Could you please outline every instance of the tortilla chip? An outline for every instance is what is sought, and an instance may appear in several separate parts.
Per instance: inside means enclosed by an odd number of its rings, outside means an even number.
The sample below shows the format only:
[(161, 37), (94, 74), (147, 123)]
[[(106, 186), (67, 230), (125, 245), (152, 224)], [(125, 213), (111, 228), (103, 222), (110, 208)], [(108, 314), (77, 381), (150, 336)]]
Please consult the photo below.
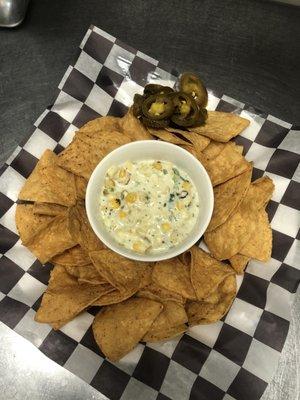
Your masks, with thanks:
[(252, 167), (243, 173), (219, 185), (214, 188), (214, 208), (211, 220), (207, 229), (207, 232), (211, 231), (215, 229), (226, 221), (234, 211), (241, 201), (245, 195), (250, 185), (252, 172)]
[(232, 267), (236, 272), (238, 274), (243, 274), (244, 271), (247, 265), (250, 260), (250, 258), (240, 254), (237, 254), (235, 255), (229, 259), (229, 261)]
[(128, 299), (133, 296), (136, 292), (136, 288), (131, 288), (125, 291), (126, 292), (121, 292), (118, 290), (114, 288), (114, 290), (102, 296), (93, 303), (92, 306), (105, 306), (123, 302), (123, 301)]
[(78, 284), (76, 278), (70, 276), (62, 266), (56, 266), (52, 272), (47, 291), (44, 293), (40, 307), (35, 316), (35, 320), (38, 322), (49, 323), (62, 323), (62, 321), (69, 321), (86, 308), (102, 295), (112, 290), (111, 285), (101, 285), (95, 286)]
[(21, 200), (54, 203), (66, 206), (70, 206), (75, 203), (76, 198), (74, 177), (68, 172), (58, 166), (58, 158), (51, 150), (46, 150), (39, 161), (31, 174), (25, 183), (19, 194), (19, 199)]
[(270, 178), (266, 177), (263, 177), (252, 183), (249, 188), (245, 196), (236, 210), (226, 222), (218, 227), (213, 231), (205, 233), (204, 238), (207, 245), (210, 251), (214, 257), (220, 260), (229, 259), (240, 252), (240, 249), (243, 248), (255, 230), (256, 226), (256, 220), (258, 217), (258, 211), (265, 206), (266, 202), (270, 199), (274, 186)]
[(160, 140), (179, 145), (185, 145), (189, 146), (193, 145), (189, 142), (180, 138), (168, 131), (164, 129), (160, 129), (148, 128), (148, 130), (151, 134), (153, 136), (156, 138), (160, 139)]
[(269, 223), (268, 215), (264, 209), (261, 209), (258, 214), (257, 219), (255, 219), (255, 228), (253, 233), (248, 240), (244, 246), (240, 249), (239, 254), (262, 261), (266, 262), (270, 259), (272, 250), (272, 230)]
[(101, 277), (93, 265), (94, 264), (88, 264), (90, 265), (80, 266), (75, 266), (77, 267), (71, 266), (65, 266), (66, 271), (72, 276), (77, 278), (79, 284), (80, 283), (88, 283), (93, 285), (102, 284), (106, 284), (108, 283), (105, 279)]
[(51, 216), (65, 215), (68, 209), (67, 207), (57, 204), (49, 203), (45, 203), (35, 202), (33, 208), (34, 215), (35, 214)]
[(131, 141), (127, 136), (117, 131), (112, 132), (104, 131), (95, 138), (91, 138), (86, 135), (84, 140), (82, 140), (82, 135), (76, 135), (75, 137), (68, 147), (58, 155), (58, 164), (64, 169), (82, 177), (88, 180), (94, 169), (100, 161), (103, 158), (110, 152), (116, 148)]
[(88, 182), (86, 179), (80, 176), (76, 175), (74, 175), (75, 179), (76, 194), (78, 199), (80, 199), (85, 200), (86, 190), (86, 189)]
[(229, 259), (238, 253), (240, 249), (244, 246), (255, 228), (255, 224), (254, 219), (256, 218), (255, 213), (250, 210), (239, 209), (222, 225), (217, 228), (213, 231), (204, 233), (204, 239), (206, 244), (213, 256), (219, 260)]
[(29, 249), (39, 260), (43, 264), (47, 262), (51, 259), (56, 255), (62, 253), (66, 250), (76, 245), (76, 243), (71, 236), (69, 230), (69, 221), (68, 216), (57, 216), (47, 225), (41, 229), (32, 237), (26, 242), (26, 245)]
[(56, 264), (50, 274), (50, 278), (48, 284), (48, 290), (55, 292), (56, 290), (60, 290), (66, 288), (75, 287), (78, 285), (77, 280), (76, 278), (67, 273), (65, 267), (60, 265)]
[(188, 316), (188, 322), (190, 326), (202, 324), (206, 324), (215, 322), (221, 319), (226, 313), (230, 307), (235, 297), (237, 288), (236, 287), (236, 280), (235, 275), (230, 275), (224, 279), (218, 287), (215, 294), (211, 295), (209, 301), (189, 302), (186, 307), (186, 311)]
[(88, 122), (84, 125), (76, 132), (76, 136), (77, 136), (83, 139), (88, 137), (92, 138), (96, 137), (103, 131), (119, 131), (120, 129), (120, 118), (111, 116), (104, 116), (92, 120)]
[(145, 127), (133, 114), (132, 109), (129, 109), (128, 111), (122, 119), (121, 117), (120, 123), (121, 129), (130, 137), (132, 141), (141, 140), (151, 140), (152, 138), (151, 134), (148, 131)]
[(44, 229), (53, 219), (53, 217), (42, 215), (38, 215), (34, 214), (34, 204), (18, 204), (16, 208), (16, 214), (15, 216), (16, 224), (22, 243), (26, 245), (29, 240), (40, 230)]
[(69, 320), (65, 321), (60, 321), (48, 324), (52, 327), (52, 329), (56, 331), (61, 329), (63, 326), (69, 322)]
[(64, 266), (77, 267), (84, 266), (90, 264), (91, 262), (88, 255), (82, 248), (79, 244), (65, 251), (61, 254), (55, 256), (51, 261), (55, 264), (59, 264)]
[(184, 298), (193, 300), (197, 299), (196, 295), (192, 286), (190, 278), (190, 267), (181, 262), (179, 258), (177, 257), (172, 259), (160, 261), (156, 263), (153, 269), (152, 276), (152, 280), (158, 285), (164, 288), (179, 294)]
[(76, 206), (71, 208), (69, 212), (69, 227), (70, 233), (76, 243), (77, 243), (87, 252), (99, 250), (105, 248), (105, 247), (98, 237), (97, 237), (89, 223), (86, 213), (84, 205), (78, 203)]
[(50, 323), (64, 321), (72, 319), (91, 304), (102, 295), (112, 290), (110, 285), (99, 285), (95, 286), (87, 284), (78, 285), (77, 287), (68, 288), (61, 291), (51, 292), (47, 290), (43, 296), (41, 305), (36, 314), (35, 319), (37, 322)]
[(244, 147), (241, 145), (236, 145), (235, 148), (235, 150), (241, 154), (242, 155), (243, 155)]
[(98, 273), (112, 285), (122, 293), (135, 288), (137, 292), (141, 288), (149, 284), (151, 280), (152, 267), (147, 263), (131, 260), (121, 256), (109, 250), (102, 250), (100, 251), (90, 252), (89, 255)]
[(207, 160), (210, 160), (216, 158), (221, 152), (224, 149), (225, 145), (224, 143), (217, 142), (213, 140), (211, 140), (207, 147), (203, 150), (203, 154), (206, 156)]
[(256, 201), (258, 201), (258, 208), (265, 207), (272, 197), (275, 187), (274, 183), (273, 183), (272, 179), (267, 176), (264, 176), (252, 182), (252, 184), (256, 193)]
[(59, 165), (66, 170), (72, 172), (73, 174), (81, 176), (88, 180), (92, 172), (99, 162), (103, 156), (93, 151), (90, 145), (75, 137), (72, 142), (68, 145), (66, 149), (62, 151), (59, 155)]
[(191, 281), (197, 297), (199, 300), (203, 300), (213, 292), (227, 276), (234, 274), (234, 270), (229, 266), (218, 261), (205, 252), (201, 249), (194, 245), (191, 250), (192, 257), (191, 264)]
[(211, 180), (213, 186), (218, 185), (242, 173), (251, 168), (251, 164), (238, 152), (234, 148), (235, 146), (230, 143), (227, 143), (219, 154), (215, 158), (207, 160), (201, 160), (208, 173)]
[(180, 335), (184, 334), (187, 330), (188, 329), (187, 325), (183, 324), (181, 325), (173, 326), (160, 331), (148, 332), (141, 341), (148, 342), (158, 342), (166, 340), (170, 340)]
[(182, 296), (175, 292), (166, 289), (161, 287), (154, 283), (150, 283), (152, 284), (148, 285), (137, 292), (136, 296), (139, 297), (143, 297), (151, 299), (163, 303), (168, 301), (172, 301), (177, 303), (180, 304), (184, 304), (185, 300)]
[[(179, 304), (172, 301), (168, 301), (163, 303), (164, 307), (162, 311), (154, 321), (150, 328), (146, 334), (143, 338), (142, 341), (146, 342), (159, 341), (178, 334), (178, 326), (181, 326), (188, 322), (188, 318), (184, 306)], [(175, 332), (173, 331), (176, 326)]]
[(96, 342), (106, 357), (112, 361), (117, 361), (133, 349), (144, 336), (163, 308), (162, 304), (145, 298), (133, 298), (121, 303), (106, 307), (96, 316), (93, 325), (93, 331)]
[(210, 139), (206, 137), (191, 131), (188, 131), (170, 127), (169, 126), (166, 130), (173, 133), (177, 135), (178, 138), (182, 137), (188, 142), (192, 144), (195, 149), (197, 153), (202, 151), (209, 145), (210, 141)]
[(229, 113), (216, 111), (208, 111), (208, 116), (206, 121), (204, 125), (194, 128), (195, 127), (188, 129), (197, 133), (219, 142), (227, 142), (234, 137), (240, 134), (250, 123), (250, 121), (237, 115)]

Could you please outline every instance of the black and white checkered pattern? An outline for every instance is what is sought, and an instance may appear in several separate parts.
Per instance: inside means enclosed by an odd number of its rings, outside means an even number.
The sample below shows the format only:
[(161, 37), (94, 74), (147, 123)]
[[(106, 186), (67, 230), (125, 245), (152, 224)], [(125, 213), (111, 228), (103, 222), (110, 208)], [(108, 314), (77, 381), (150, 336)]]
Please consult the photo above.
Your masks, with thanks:
[(101, 115), (123, 115), (132, 101), (133, 93), (142, 92), (142, 87), (148, 82), (156, 82), (174, 86), (177, 73), (92, 25), (86, 34), (80, 46), (80, 53), (76, 63), (68, 68), (60, 84), (57, 97), (36, 122), (31, 136), (21, 143), (0, 171), (0, 320), (33, 343), (50, 358), (80, 377), (111, 399), (136, 400), (169, 399), (178, 400), (259, 399), (275, 371), (289, 329), (290, 307), (300, 279), (299, 213), (300, 175), (300, 131), (289, 124), (226, 96), (217, 96), (211, 92), (209, 96), (209, 108), (237, 113), (251, 120), (251, 125), (235, 140), (244, 146), (247, 159), (254, 162), (254, 178), (267, 174), (275, 181), (276, 191), (268, 207), (274, 238), (272, 259), (266, 264), (251, 260), (244, 277), (238, 277), (239, 291), (230, 311), (222, 320), (214, 324), (193, 327), (188, 333), (179, 338), (158, 344), (140, 344), (117, 364), (107, 361), (94, 341), (91, 326), (96, 309), (85, 312), (58, 331), (53, 331), (48, 325), (36, 323), (33, 318), (47, 284), (51, 265), (42, 266), (28, 250), (21, 245), (14, 221), (16, 202), (19, 191), (45, 149), (51, 149), (58, 153), (72, 141), (75, 130), (90, 120)]

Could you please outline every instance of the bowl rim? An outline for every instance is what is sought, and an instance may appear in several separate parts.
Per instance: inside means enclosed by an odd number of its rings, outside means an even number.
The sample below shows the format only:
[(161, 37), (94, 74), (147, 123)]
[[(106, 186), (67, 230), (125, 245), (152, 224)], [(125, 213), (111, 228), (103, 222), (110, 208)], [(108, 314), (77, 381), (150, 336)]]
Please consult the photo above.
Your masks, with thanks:
[[(85, 206), (88, 219), (93, 230), (97, 237), (111, 250), (120, 255), (132, 260), (148, 262), (155, 262), (170, 259), (179, 255), (193, 246), (203, 235), (211, 219), (214, 206), (214, 196), (212, 183), (206, 170), (203, 165), (199, 160), (186, 150), (174, 144), (153, 139), (148, 140), (140, 140), (124, 144), (113, 150), (104, 157), (97, 165), (94, 169), (88, 181), (85, 199)], [(205, 187), (208, 191), (208, 195), (210, 199), (205, 215), (204, 223), (199, 228), (192, 237), (188, 240), (189, 236), (185, 239), (187, 240), (186, 244), (183, 248), (179, 245), (172, 249), (161, 253), (153, 254), (143, 254), (128, 250), (125, 247), (120, 249), (115, 247), (113, 241), (113, 236), (111, 242), (108, 242), (104, 237), (94, 222), (95, 216), (91, 209), (91, 204), (92, 200), (91, 192), (95, 182), (95, 178), (99, 170), (108, 159), (112, 157), (117, 153), (126, 151), (127, 148), (141, 145), (149, 143), (150, 140), (154, 146), (163, 146), (182, 154), (185, 157), (189, 159), (200, 168), (205, 178), (206, 183)], [(200, 189), (195, 182), (194, 183), (197, 189)]]

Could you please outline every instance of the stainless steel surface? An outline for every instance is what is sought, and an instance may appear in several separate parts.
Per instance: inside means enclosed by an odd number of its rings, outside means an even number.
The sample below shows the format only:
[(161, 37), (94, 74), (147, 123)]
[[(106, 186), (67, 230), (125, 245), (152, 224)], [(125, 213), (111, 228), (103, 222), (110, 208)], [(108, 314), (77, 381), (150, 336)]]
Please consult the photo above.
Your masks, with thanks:
[[(47, 358), (33, 345), (0, 322), (0, 400), (7, 400), (88, 400), (92, 399), (99, 400), (107, 399), (82, 380)], [(299, 290), (292, 309), (292, 319), (288, 338), (281, 356), (277, 371), (261, 400), (299, 400), (300, 396), (300, 294)]]
[(30, 0), (0, 0), (0, 27), (14, 27), (19, 25), (23, 20), (25, 16), (29, 1)]
[(45, 356), (32, 344), (0, 322), (0, 400), (7, 400), (72, 400), (106, 400), (106, 396), (102, 395), (82, 380), (49, 359)]

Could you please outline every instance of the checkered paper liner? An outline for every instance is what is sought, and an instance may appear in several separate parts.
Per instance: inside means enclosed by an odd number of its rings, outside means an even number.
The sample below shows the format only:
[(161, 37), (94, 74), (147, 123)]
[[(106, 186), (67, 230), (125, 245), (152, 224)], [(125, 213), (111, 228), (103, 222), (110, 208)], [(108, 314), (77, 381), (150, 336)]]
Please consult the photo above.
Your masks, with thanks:
[(19, 191), (45, 149), (51, 149), (58, 153), (70, 143), (76, 130), (88, 121), (102, 115), (123, 115), (132, 102), (133, 94), (141, 91), (146, 83), (155, 82), (173, 86), (178, 76), (176, 72), (150, 57), (130, 47), (97, 27), (90, 26), (81, 44), (79, 56), (74, 65), (69, 66), (58, 88), (55, 100), (38, 119), (30, 136), (21, 143), (0, 171), (0, 320), (36, 345), (43, 353), (87, 382), (110, 399), (135, 400), (169, 399), (180, 400), (259, 399), (275, 371), (289, 328), (291, 303), (300, 279), (300, 249), (299, 242), (300, 148), (299, 131), (290, 124), (226, 96), (209, 92), (209, 109), (236, 113), (249, 119), (252, 123), (235, 141), (243, 145), (247, 159), (254, 162), (254, 179), (266, 174), (272, 178), (276, 186), (275, 193), (267, 209), (273, 231), (273, 250), (271, 260), (265, 264), (254, 260), (250, 262), (243, 277), (238, 277), (238, 294), (228, 314), (218, 323), (193, 327), (182, 337), (160, 343), (141, 343), (118, 363), (112, 363), (106, 359), (97, 346), (92, 335), (91, 324), (98, 309), (89, 309), (63, 327), (60, 331), (53, 331), (49, 325), (36, 323), (34, 317), (47, 284), (52, 265), (43, 266), (21, 243), (14, 220), (17, 199)]

